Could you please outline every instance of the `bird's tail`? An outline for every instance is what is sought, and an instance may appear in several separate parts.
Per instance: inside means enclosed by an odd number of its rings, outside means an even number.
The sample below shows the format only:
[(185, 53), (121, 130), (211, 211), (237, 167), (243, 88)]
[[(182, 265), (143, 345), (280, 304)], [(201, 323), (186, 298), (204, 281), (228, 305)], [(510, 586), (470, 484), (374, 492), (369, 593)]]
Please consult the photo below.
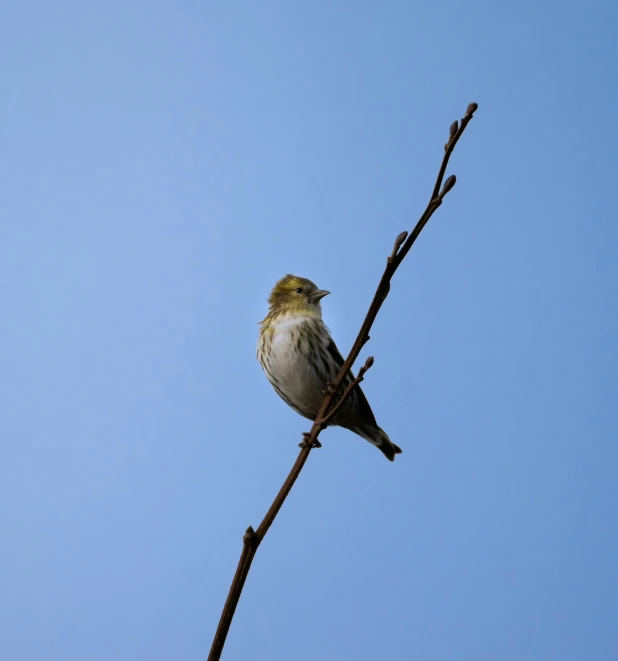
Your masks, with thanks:
[(374, 427), (370, 429), (354, 430), (358, 434), (380, 449), (389, 461), (394, 461), (396, 455), (402, 453), (402, 449), (392, 442), (386, 433), (379, 427)]

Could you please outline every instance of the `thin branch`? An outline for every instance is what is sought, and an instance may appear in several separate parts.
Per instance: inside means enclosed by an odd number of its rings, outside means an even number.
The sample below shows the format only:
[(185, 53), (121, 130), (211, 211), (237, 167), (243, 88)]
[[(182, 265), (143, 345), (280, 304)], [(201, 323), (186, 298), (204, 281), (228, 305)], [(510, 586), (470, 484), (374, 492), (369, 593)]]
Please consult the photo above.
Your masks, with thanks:
[(313, 447), (319, 447), (318, 436), (352, 391), (363, 379), (365, 373), (371, 366), (373, 359), (368, 359), (356, 378), (347, 387), (334, 407), (330, 408), (339, 386), (343, 383), (364, 345), (369, 339), (369, 332), (390, 290), (390, 280), (429, 220), (442, 203), (444, 198), (457, 182), (453, 174), (443, 183), (445, 173), (452, 152), (478, 107), (477, 103), (470, 103), (461, 121), (451, 123), (449, 137), (433, 191), (426, 208), (410, 234), (403, 232), (398, 235), (364, 321), (353, 345), (335, 380), (327, 392), (310, 431), (306, 435), (299, 454), (291, 470), (259, 526), (255, 531), (249, 526), (243, 538), (243, 549), (213, 641), (208, 661), (219, 661), (234, 614), (255, 554), (299, 475)]
[(326, 416), (319, 421), (320, 424), (323, 430), (328, 426), (329, 421), (333, 418), (343, 405), (355, 387), (364, 380), (364, 375), (372, 366), (374, 362), (374, 358), (370, 356), (367, 359), (365, 363), (361, 368), (358, 375), (347, 387), (334, 407), (329, 412)]

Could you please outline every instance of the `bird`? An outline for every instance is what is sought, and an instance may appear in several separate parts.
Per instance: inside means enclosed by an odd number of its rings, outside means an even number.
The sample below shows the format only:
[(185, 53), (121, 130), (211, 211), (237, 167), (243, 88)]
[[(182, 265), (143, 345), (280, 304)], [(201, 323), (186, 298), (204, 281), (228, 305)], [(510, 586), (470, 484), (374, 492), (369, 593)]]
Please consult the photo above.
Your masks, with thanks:
[[(269, 310), (267, 316), (261, 321), (257, 349), (257, 359), (277, 394), (294, 410), (306, 419), (315, 420), (324, 397), (325, 389), (331, 387), (344, 361), (322, 318), (321, 300), (331, 292), (317, 287), (310, 279), (288, 274), (276, 283), (268, 299)], [(361, 388), (357, 385), (328, 424), (345, 428), (373, 444), (391, 461), (402, 451), (377, 424), (374, 414)], [(350, 371), (342, 385), (344, 389), (355, 379)], [(336, 399), (342, 393), (335, 393)]]

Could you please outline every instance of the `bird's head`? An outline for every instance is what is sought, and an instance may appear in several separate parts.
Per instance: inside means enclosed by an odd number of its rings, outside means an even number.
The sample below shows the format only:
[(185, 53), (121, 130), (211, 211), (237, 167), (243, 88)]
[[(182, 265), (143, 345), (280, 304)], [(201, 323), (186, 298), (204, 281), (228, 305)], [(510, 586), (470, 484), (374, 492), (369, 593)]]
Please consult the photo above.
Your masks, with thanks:
[(313, 282), (307, 279), (289, 274), (276, 283), (268, 299), (269, 307), (271, 312), (280, 313), (291, 312), (316, 314), (321, 317), (321, 309), (320, 300), (331, 292), (319, 289)]

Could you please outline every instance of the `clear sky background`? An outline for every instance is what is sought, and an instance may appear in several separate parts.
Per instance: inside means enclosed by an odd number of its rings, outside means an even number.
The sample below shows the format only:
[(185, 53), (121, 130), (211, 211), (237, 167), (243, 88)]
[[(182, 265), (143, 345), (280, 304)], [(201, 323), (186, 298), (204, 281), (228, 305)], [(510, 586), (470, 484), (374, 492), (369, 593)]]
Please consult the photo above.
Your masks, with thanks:
[(404, 263), (362, 355), (377, 359), (363, 386), (378, 420), (404, 452), (392, 465), (372, 446), (343, 429), (327, 430), (255, 560), (224, 653), (225, 660), (323, 661), (392, 659), (537, 661), (618, 659), (618, 222), (616, 210), (618, 7), (615, 2), (248, 2), (24, 2), (5, 2), (0, 11), (0, 308), (0, 661), (204, 661), (248, 526), (258, 524), (298, 453), (297, 444), (310, 425), (278, 399), (255, 360), (255, 344), (269, 289), (287, 271), (310, 278), (333, 293), (323, 302), (324, 315), (342, 352), (349, 351), (397, 234), (413, 226), (431, 191), (450, 125), (475, 100), (480, 108), (450, 161), (459, 181)]

